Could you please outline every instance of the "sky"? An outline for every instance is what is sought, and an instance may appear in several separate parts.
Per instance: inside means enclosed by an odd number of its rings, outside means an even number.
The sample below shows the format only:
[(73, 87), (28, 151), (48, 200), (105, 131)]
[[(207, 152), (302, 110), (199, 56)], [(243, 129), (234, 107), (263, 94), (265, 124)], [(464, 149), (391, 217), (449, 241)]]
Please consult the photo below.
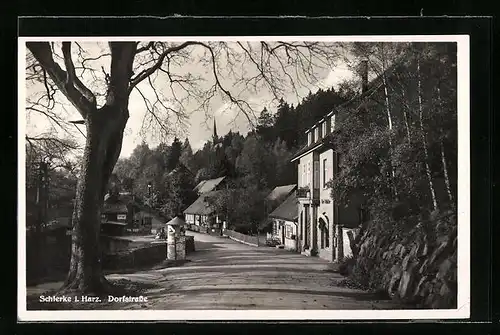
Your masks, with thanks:
[[(183, 140), (187, 137), (194, 150), (202, 148), (204, 143), (212, 137), (214, 117), (216, 123), (218, 135), (222, 136), (230, 131), (246, 134), (251, 127), (246, 116), (217, 94), (210, 102), (205, 110), (196, 110), (197, 105), (191, 100), (184, 104), (185, 111), (188, 115), (183, 126), (178, 124), (174, 115), (163, 113), (163, 117), (169, 120), (171, 134), (167, 139), (167, 143), (173, 141), (173, 135)], [(120, 157), (128, 157), (136, 146), (144, 141), (151, 147), (155, 147), (162, 139), (157, 135), (160, 128), (147, 126), (148, 122), (145, 102), (138, 91), (133, 91), (129, 100), (130, 117), (126, 128)], [(335, 87), (344, 80), (352, 78), (353, 74), (344, 61), (338, 61), (333, 68), (316, 68), (316, 82), (298, 87), (298, 93), (291, 90), (284, 91), (282, 96), (288, 103), (296, 105), (309, 91), (315, 92), (319, 87), (324, 88)], [(221, 70), (220, 80), (222, 85), (233, 93), (241, 91), (241, 97), (250, 104), (257, 113), (265, 107), (272, 112), (276, 110), (276, 104), (270, 91), (261, 86), (251, 89), (240, 88), (225, 69), (230, 67), (224, 65), (225, 58), (221, 56), (220, 66)], [(85, 132), (85, 126), (66, 125), (63, 130), (53, 125), (47, 117), (38, 113), (30, 112), (26, 114), (26, 131), (29, 136), (39, 136), (43, 134), (56, 132), (61, 137), (72, 137), (83, 146), (84, 138), (80, 131)], [(184, 76), (187, 74), (198, 75), (204, 80), (200, 82), (200, 89), (208, 89), (213, 82), (210, 66), (198, 60), (206, 58), (202, 47), (190, 50), (189, 60), (181, 60), (177, 67), (172, 66), (172, 71)], [(103, 56), (97, 60), (87, 61), (86, 65), (96, 69), (95, 73), (91, 76), (89, 71), (78, 70), (77, 74), (88, 87), (95, 92), (102, 91), (104, 76), (102, 69), (108, 70), (110, 57)], [(59, 93), (55, 97), (57, 101), (62, 103), (53, 112), (66, 121), (81, 120), (77, 110)], [(153, 85), (162, 96), (173, 106), (172, 93), (168, 88), (168, 77), (161, 72), (152, 76)], [(86, 51), (85, 58), (95, 58), (108, 52), (106, 42), (82, 42), (78, 44)], [(46, 91), (43, 84), (26, 81), (26, 97), (30, 102)], [(154, 92), (148, 84), (146, 80), (137, 86), (145, 96), (153, 102), (155, 96)], [(245, 76), (250, 77), (255, 73), (251, 66), (242, 66), (240, 70)], [(78, 48), (73, 47), (73, 58), (77, 68), (79, 64)], [(183, 90), (177, 90), (177, 98), (182, 99)], [(62, 61), (56, 55), (55, 60), (64, 68)], [(274, 63), (275, 70), (280, 71)]]

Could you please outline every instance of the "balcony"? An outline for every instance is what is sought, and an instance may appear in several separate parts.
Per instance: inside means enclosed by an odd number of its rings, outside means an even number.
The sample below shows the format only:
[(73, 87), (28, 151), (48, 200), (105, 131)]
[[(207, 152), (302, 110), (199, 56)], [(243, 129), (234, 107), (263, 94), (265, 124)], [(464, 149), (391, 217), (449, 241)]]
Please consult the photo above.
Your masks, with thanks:
[(303, 187), (299, 187), (297, 190), (297, 198), (303, 201), (311, 201), (315, 203), (319, 203), (319, 196), (320, 192), (319, 188), (313, 188), (312, 192), (311, 193), (311, 189), (307, 186)]

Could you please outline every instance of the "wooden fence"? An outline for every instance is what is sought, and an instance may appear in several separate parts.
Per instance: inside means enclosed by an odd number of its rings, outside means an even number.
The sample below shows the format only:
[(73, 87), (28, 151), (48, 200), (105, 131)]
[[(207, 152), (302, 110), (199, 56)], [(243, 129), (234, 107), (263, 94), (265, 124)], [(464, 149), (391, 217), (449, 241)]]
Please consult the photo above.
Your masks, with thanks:
[(231, 230), (226, 229), (224, 230), (223, 231), (223, 235), (228, 236), (229, 238), (239, 242), (253, 246), (259, 246), (259, 237), (257, 236), (253, 236), (247, 235)]

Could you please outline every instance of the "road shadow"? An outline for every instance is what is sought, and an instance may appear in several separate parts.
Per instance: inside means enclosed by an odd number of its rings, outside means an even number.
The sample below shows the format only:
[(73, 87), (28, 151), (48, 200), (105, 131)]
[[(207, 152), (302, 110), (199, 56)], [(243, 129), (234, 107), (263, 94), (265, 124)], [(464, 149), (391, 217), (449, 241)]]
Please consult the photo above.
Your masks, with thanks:
[(224, 292), (226, 295), (229, 291), (235, 293), (236, 296), (238, 292), (244, 293), (245, 292), (255, 292), (278, 293), (282, 295), (299, 294), (309, 296), (318, 296), (339, 297), (348, 298), (355, 301), (385, 301), (389, 302), (393, 301), (389, 298), (382, 297), (377, 293), (354, 291), (338, 291), (334, 292), (330, 291), (318, 291), (303, 289), (268, 288), (260, 288), (256, 289), (252, 288), (246, 288), (228, 289), (227, 287), (221, 288), (211, 287), (209, 288), (198, 288), (186, 290), (170, 290), (169, 293), (174, 293), (183, 294), (188, 296)]

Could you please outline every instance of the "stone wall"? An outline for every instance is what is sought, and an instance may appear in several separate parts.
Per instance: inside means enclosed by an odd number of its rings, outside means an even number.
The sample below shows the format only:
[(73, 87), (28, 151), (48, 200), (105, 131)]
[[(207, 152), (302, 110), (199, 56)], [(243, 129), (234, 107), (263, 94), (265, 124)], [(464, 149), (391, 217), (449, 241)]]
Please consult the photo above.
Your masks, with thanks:
[(392, 298), (401, 302), (413, 304), (422, 308), (456, 308), (457, 286), (457, 238), (456, 215), (448, 213), (425, 223), (413, 224), (414, 228), (405, 230), (400, 227), (391, 230), (369, 227), (361, 237), (359, 244), (359, 253), (353, 266), (350, 276), (355, 282), (368, 289), (387, 292)]
[(166, 259), (166, 243), (155, 243), (148, 246), (131, 250), (123, 251), (111, 254), (107, 254), (103, 255), (103, 268), (107, 270), (113, 270), (128, 269), (151, 265), (158, 263)]

